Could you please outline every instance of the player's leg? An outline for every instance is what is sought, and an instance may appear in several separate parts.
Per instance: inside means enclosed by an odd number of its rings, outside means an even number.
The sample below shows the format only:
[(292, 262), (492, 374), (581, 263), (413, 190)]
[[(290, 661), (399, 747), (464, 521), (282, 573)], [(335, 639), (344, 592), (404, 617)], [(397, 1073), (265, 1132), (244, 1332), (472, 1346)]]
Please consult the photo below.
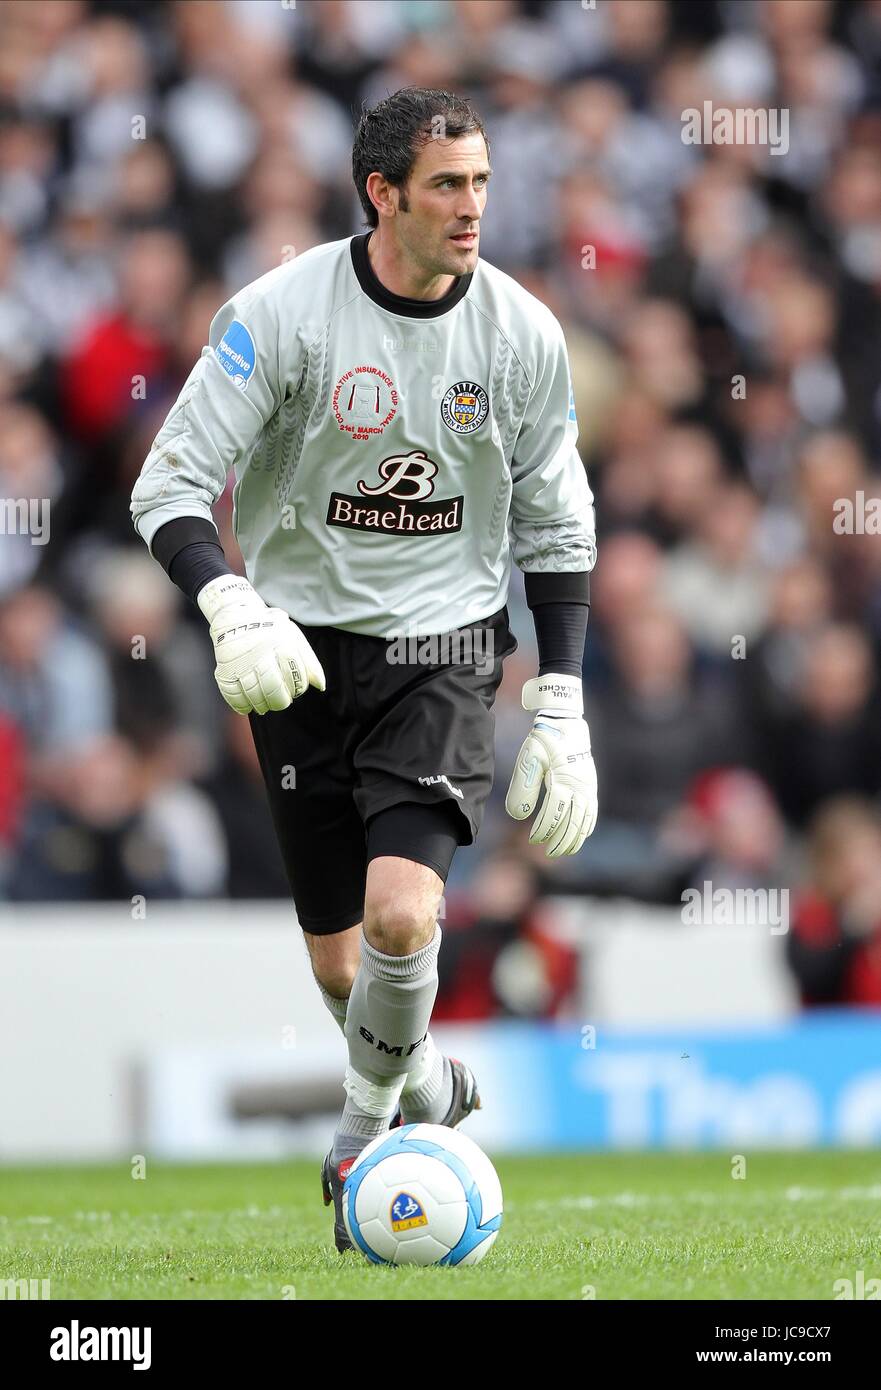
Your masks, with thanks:
[(345, 1022), (345, 1005), (358, 964), (367, 865), (364, 823), (352, 797), (351, 752), (359, 734), (350, 701), (347, 660), (349, 634), (315, 626), (302, 628), (326, 671), (327, 692), (310, 689), (286, 710), (249, 718), (281, 854), (318, 987), (326, 1004), (342, 1030)]
[(428, 1025), (437, 991), (437, 957), (442, 935), (437, 921), (444, 884), (461, 833), (450, 807), (404, 803), (387, 809), (371, 819), (368, 836), (368, 865), (360, 959), (347, 1006), (345, 1032), (349, 1049), (348, 1098), (333, 1150), (337, 1163), (358, 1153), (366, 1141), (382, 1132), (395, 1112), (400, 1097), (405, 1120), (456, 1124), (478, 1103), (472, 1076), (460, 1063), (457, 1072), (431, 1041)]
[(333, 1149), (335, 1162), (357, 1155), (368, 1141), (385, 1130), (396, 1111), (404, 1080), (422, 1055), (438, 985), (437, 957), (441, 933), (436, 921), (444, 880), (430, 867), (403, 857), (375, 857), (368, 866), (363, 932), (360, 947), (360, 963), (349, 998), (345, 1028), (349, 1057), (345, 1086), (347, 1097)]
[[(517, 649), (505, 609), (451, 637), (450, 660), (390, 668), (401, 683), (386, 701), (383, 716), (357, 748), (353, 759), (360, 778), (354, 797), (368, 825), (368, 865), (381, 856), (403, 856), (430, 866), (445, 882), (456, 848), (475, 840), (492, 783), (494, 752), (493, 701), (502, 677), (503, 659)], [(473, 1077), (466, 1067), (439, 1054), (429, 1035), (412, 1057), (400, 1100), (403, 1120), (456, 1124), (479, 1104)], [(369, 673), (386, 695), (381, 668), (370, 670), (371, 653), (364, 652), (362, 680), (366, 686)]]
[[(367, 849), (367, 863), (384, 857), (410, 859), (434, 869), (438, 876), (444, 881), (460, 838), (456, 815), (450, 807), (431, 808), (418, 804), (405, 803), (387, 809), (371, 819)], [(305, 930), (304, 935), (316, 981), (326, 1007), (344, 1035), (347, 1003), (361, 956), (360, 950), (361, 922), (354, 927), (328, 935), (317, 935)], [(442, 1090), (440, 1056), (429, 1034), (421, 1053), (420, 1065), (409, 1071), (402, 1094), (405, 1098), (417, 1090), (408, 1109), (407, 1121), (440, 1122), (444, 1113), (436, 1103), (432, 1114), (431, 1102)], [(427, 1083), (432, 1096), (424, 1090)]]
[[(352, 677), (359, 690), (370, 691), (378, 716), (354, 751), (355, 801), (368, 829), (368, 868), (360, 962), (347, 1006), (345, 1031), (349, 1050), (344, 1114), (323, 1169), (325, 1199), (336, 1207), (335, 1237), (339, 1250), (350, 1246), (341, 1219), (341, 1190), (350, 1165), (369, 1141), (387, 1128), (409, 1073), (416, 1071), (413, 1104), (438, 1109), (452, 1090), (453, 1066), (431, 1054), (428, 1026), (437, 990), (437, 957), (441, 935), (436, 915), (455, 847), (474, 841), (492, 781), (493, 749), (492, 702), (502, 674), (502, 658), (517, 648), (504, 610), (474, 627), (481, 637), (460, 660), (412, 669), (389, 663), (384, 652), (373, 639), (363, 639), (352, 651)], [(419, 841), (418, 824), (433, 837), (429, 853)], [(477, 1104), (471, 1073), (468, 1107)]]
[(331, 935), (320, 935), (304, 930), (304, 939), (309, 953), (313, 974), (324, 1002), (344, 1036), (348, 1000), (360, 960), (360, 945), (362, 926), (360, 921), (355, 925)]
[[(399, 858), (427, 866), (445, 884), (455, 852), (461, 841), (463, 830), (460, 814), (451, 804), (427, 805), (402, 801), (370, 819), (367, 849), (369, 872), (377, 865)], [(405, 1123), (420, 1122), (456, 1125), (479, 1104), (474, 1078), (465, 1066), (440, 1054), (429, 1031), (420, 1049), (413, 1055), (400, 1096), (400, 1117)], [(378, 873), (375, 880), (379, 896), (382, 881)]]
[[(456, 1125), (480, 1104), (472, 1074), (463, 1064), (440, 1053), (429, 1031), (415, 1066), (407, 1074), (399, 1101), (398, 1120), (402, 1123), (424, 1122)], [(344, 1036), (349, 997), (361, 956), (360, 946), (361, 924), (331, 937), (304, 934), (318, 988), (325, 1005)]]
[(437, 957), (440, 935), (436, 920), (444, 881), (432, 868), (403, 857), (376, 857), (368, 866), (360, 960), (347, 1005), (345, 1032), (349, 1056), (345, 1080), (346, 1099), (331, 1149), (322, 1168), (324, 1199), (335, 1206), (335, 1243), (340, 1252), (351, 1247), (342, 1220), (341, 1193), (350, 1165), (367, 1144), (387, 1130), (397, 1107), (406, 1072), (424, 1045), (437, 988)]
[[(470, 1071), (461, 1064), (440, 1054), (429, 1031), (415, 1066), (408, 1072), (401, 1092), (398, 1118), (403, 1123), (425, 1122), (457, 1124), (480, 1103)], [(325, 1005), (344, 1036), (349, 997), (361, 957), (361, 923), (331, 936), (318, 936), (308, 932), (304, 935), (317, 985)]]

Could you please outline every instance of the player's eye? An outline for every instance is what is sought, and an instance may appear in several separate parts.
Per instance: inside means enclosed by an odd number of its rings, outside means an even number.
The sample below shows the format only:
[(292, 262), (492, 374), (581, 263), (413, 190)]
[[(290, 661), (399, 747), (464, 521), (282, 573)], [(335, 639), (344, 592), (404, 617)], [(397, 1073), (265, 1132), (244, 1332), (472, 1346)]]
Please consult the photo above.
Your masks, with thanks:
[[(436, 186), (440, 188), (455, 187), (461, 181), (451, 177), (440, 180)], [(488, 182), (488, 175), (477, 175), (474, 180), (474, 186), (479, 187), (484, 187)]]

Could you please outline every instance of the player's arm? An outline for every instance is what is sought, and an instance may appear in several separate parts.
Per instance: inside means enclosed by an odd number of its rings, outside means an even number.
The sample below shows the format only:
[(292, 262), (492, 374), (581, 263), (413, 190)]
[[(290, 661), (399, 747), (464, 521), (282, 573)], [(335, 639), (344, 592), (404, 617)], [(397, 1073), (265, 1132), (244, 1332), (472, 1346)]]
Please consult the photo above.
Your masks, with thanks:
[(524, 571), (526, 595), (535, 623), (540, 672), (523, 686), (522, 706), (535, 715), (533, 726), (518, 754), (506, 801), (506, 809), (515, 819), (524, 819), (534, 812), (542, 787), (546, 795), (529, 837), (531, 843), (544, 843), (549, 857), (576, 853), (595, 827), (598, 812), (597, 781), (587, 724), (583, 717), (582, 668), (590, 598), (588, 578), (596, 557), (593, 499), (577, 447), (577, 429), (566, 349), (559, 325), (552, 319), (553, 329), (543, 340), (542, 361), (514, 452), (511, 532), (515, 563)]
[(311, 685), (324, 690), (324, 672), (303, 633), (282, 610), (268, 607), (246, 579), (232, 573), (223, 554), (210, 508), (224, 490), (229, 470), (246, 457), (281, 401), (278, 324), (269, 298), (246, 292), (240, 301), (229, 301), (213, 320), (208, 342), (153, 444), (133, 491), (131, 509), (136, 529), (174, 581), (197, 603), (209, 623), (217, 661), (215, 677), (225, 701), (240, 714), (284, 709)]

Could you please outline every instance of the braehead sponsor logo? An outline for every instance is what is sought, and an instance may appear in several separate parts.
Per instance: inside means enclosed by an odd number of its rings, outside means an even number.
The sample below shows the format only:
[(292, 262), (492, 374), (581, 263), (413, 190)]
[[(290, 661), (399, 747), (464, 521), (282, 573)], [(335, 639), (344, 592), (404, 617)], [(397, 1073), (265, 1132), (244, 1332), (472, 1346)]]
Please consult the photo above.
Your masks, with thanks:
[(241, 321), (233, 320), (227, 329), (215, 350), (215, 356), (223, 369), (239, 389), (245, 389), (255, 369), (256, 351), (253, 339), (249, 331)]
[(407, 454), (392, 455), (382, 460), (378, 468), (381, 481), (373, 487), (362, 479), (357, 482), (358, 495), (331, 492), (325, 523), (349, 529), (381, 534), (424, 535), (458, 532), (462, 529), (463, 496), (434, 499), (434, 482), (439, 466), (420, 449)]

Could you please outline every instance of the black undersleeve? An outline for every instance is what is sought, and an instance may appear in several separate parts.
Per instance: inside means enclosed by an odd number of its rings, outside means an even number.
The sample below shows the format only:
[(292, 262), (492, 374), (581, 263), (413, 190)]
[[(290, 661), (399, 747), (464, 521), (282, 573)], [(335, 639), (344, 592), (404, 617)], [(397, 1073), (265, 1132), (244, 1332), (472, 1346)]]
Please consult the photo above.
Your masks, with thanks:
[(539, 676), (551, 673), (568, 675), (581, 679), (589, 609), (586, 604), (577, 602), (548, 602), (537, 605), (532, 611), (535, 628), (539, 660)]

